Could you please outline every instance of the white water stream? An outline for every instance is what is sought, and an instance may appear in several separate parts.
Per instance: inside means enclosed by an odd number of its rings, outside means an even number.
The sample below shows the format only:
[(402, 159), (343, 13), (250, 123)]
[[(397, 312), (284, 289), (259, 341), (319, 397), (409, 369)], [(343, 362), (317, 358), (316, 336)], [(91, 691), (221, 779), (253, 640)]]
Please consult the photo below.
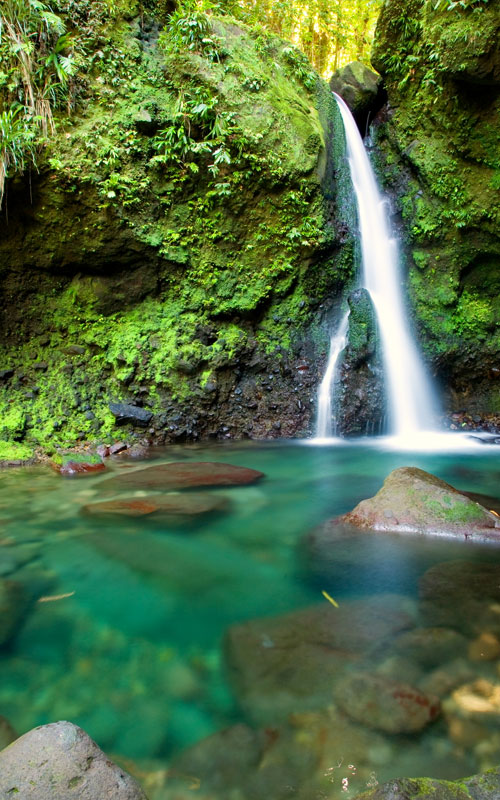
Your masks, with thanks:
[(335, 394), (335, 387), (339, 358), (345, 347), (347, 342), (348, 322), (349, 312), (346, 312), (342, 318), (337, 330), (332, 336), (330, 342), (330, 349), (327, 367), (325, 374), (319, 388), (318, 395), (318, 418), (317, 425), (318, 437), (323, 438), (329, 438), (337, 433), (336, 428), (336, 422), (332, 418), (332, 399)]
[[(357, 203), (362, 257), (362, 286), (368, 290), (375, 309), (382, 349), (388, 407), (389, 433), (410, 440), (433, 428), (434, 405), (432, 389), (408, 327), (404, 305), (396, 242), (392, 236), (389, 223), (387, 202), (381, 195), (359, 131), (350, 111), (342, 98), (334, 94), (344, 123), (349, 167)], [(328, 422), (324, 422), (325, 414), (331, 421), (331, 398), (329, 411), (321, 391), (330, 371), (330, 386), (341, 353), (333, 343), (338, 337), (341, 325), (332, 343), (326, 374), (320, 387), (317, 438), (329, 437)]]

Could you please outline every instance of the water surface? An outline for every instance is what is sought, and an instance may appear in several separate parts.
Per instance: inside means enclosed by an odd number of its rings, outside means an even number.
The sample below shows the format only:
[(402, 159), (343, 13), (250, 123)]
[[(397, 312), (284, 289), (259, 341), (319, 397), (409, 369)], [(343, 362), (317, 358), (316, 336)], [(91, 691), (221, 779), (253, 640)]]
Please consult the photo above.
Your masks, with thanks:
[[(103, 496), (99, 485), (112, 473), (145, 466), (117, 456), (104, 474), (68, 480), (43, 467), (0, 473), (0, 573), (2, 580), (20, 582), (30, 606), (11, 641), (0, 650), (0, 711), (20, 734), (37, 725), (66, 718), (83, 727), (103, 749), (139, 775), (152, 798), (214, 797), (331, 798), (355, 794), (376, 782), (400, 775), (429, 775), (451, 779), (500, 762), (500, 715), (463, 722), (469, 733), (450, 736), (450, 722), (443, 718), (416, 734), (389, 735), (355, 724), (333, 702), (307, 712), (307, 703), (262, 722), (228, 682), (222, 642), (231, 625), (263, 617), (272, 617), (326, 602), (323, 589), (341, 606), (359, 600), (368, 607), (390, 592), (395, 612), (405, 608), (419, 626), (418, 579), (432, 564), (460, 560), (500, 564), (500, 551), (490, 546), (370, 534), (337, 543), (327, 554), (312, 553), (307, 536), (316, 525), (349, 509), (378, 490), (387, 474), (397, 466), (417, 466), (432, 472), (460, 489), (499, 496), (500, 465), (496, 448), (428, 455), (354, 444), (315, 446), (289, 442), (249, 443), (172, 447), (154, 453), (159, 460), (222, 461), (261, 470), (266, 477), (254, 485), (207, 490), (228, 498), (229, 509), (187, 525), (146, 518), (98, 519), (81, 514), (81, 507)], [(223, 780), (215, 789), (201, 766), (199, 776), (178, 771), (186, 749), (214, 733), (241, 723), (270, 737), (257, 761), (242, 761), (240, 774), (229, 776), (219, 764)], [(460, 656), (465, 664), (464, 685), (479, 679), (500, 690), (500, 656), (477, 661), (467, 657), (475, 635), (468, 633)], [(388, 673), (397, 654), (389, 643), (387, 652), (377, 654), (372, 668)], [(418, 666), (420, 683), (440, 665)], [(297, 767), (298, 742), (311, 760)], [(229, 736), (227, 755), (242, 750)], [(324, 727), (323, 744), (310, 743)], [(348, 732), (334, 739), (333, 730)], [(356, 739), (351, 752), (349, 735)]]

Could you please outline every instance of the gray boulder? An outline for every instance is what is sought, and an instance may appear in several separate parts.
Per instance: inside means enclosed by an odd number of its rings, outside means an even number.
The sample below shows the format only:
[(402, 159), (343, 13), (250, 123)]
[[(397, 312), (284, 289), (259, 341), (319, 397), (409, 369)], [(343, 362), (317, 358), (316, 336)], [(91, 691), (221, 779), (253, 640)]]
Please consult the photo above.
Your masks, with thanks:
[(102, 800), (147, 800), (146, 796), (134, 779), (110, 760), (81, 728), (69, 722), (62, 721), (35, 728), (24, 735), (0, 752), (0, 798), (18, 797), (24, 800)]

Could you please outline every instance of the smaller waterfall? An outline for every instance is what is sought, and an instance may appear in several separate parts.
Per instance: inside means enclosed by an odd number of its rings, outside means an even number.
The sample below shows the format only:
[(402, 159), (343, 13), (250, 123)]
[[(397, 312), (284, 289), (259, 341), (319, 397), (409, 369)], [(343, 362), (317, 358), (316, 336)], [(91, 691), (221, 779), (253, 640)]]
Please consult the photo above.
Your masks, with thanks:
[(327, 366), (324, 376), (319, 388), (318, 397), (317, 439), (329, 438), (336, 434), (336, 430), (332, 428), (332, 398), (337, 375), (337, 369), (339, 358), (347, 343), (347, 337), (349, 310), (343, 316), (337, 330), (332, 336), (330, 342), (330, 348)]
[[(342, 99), (334, 93), (344, 124), (349, 167), (357, 204), (362, 261), (362, 285), (369, 292), (375, 309), (382, 348), (390, 433), (400, 437), (412, 438), (424, 431), (432, 430), (434, 413), (433, 392), (410, 332), (405, 312), (396, 243), (390, 231), (387, 202), (379, 193), (374, 174), (359, 131), (348, 107)], [(343, 321), (333, 341), (326, 376), (321, 385), (319, 403), (326, 407), (326, 401), (321, 400), (323, 392), (331, 385), (341, 349), (336, 352), (333, 342), (338, 340)], [(327, 436), (327, 425), (321, 429), (318, 422), (318, 437)], [(322, 410), (321, 414), (331, 414), (331, 410)]]

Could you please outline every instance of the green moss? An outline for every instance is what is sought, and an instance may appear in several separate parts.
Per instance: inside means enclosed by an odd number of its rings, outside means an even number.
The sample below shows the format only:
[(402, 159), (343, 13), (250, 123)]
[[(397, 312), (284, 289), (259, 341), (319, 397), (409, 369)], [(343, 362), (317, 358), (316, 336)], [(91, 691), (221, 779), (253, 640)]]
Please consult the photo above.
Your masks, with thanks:
[(450, 504), (444, 504), (435, 500), (432, 501), (428, 500), (426, 504), (432, 514), (446, 522), (454, 524), (464, 524), (484, 521), (484, 511), (473, 502), (468, 502), (458, 501), (454, 502), (450, 500)]
[(34, 454), (33, 449), (26, 445), (15, 442), (0, 441), (0, 461), (27, 461), (33, 458)]

